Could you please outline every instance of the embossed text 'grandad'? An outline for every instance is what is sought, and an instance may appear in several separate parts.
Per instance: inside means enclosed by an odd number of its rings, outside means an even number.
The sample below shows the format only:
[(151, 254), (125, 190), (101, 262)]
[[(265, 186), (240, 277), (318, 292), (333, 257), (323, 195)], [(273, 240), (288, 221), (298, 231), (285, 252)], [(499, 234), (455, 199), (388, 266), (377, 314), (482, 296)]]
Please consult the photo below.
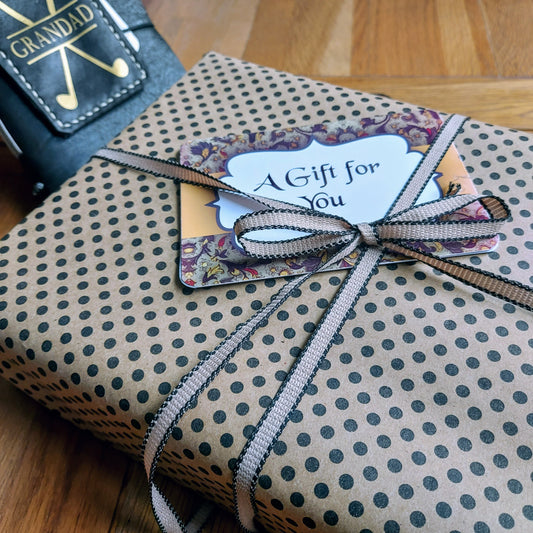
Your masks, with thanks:
[(8, 36), (7, 39), (11, 41), (10, 50), (16, 57), (28, 60), (28, 64), (32, 64), (41, 58), (54, 52), (60, 46), (78, 39), (90, 31), (96, 28), (96, 23), (91, 24), (94, 18), (94, 13), (88, 5), (76, 0), (67, 4), (56, 12), (30, 24), (26, 27)]

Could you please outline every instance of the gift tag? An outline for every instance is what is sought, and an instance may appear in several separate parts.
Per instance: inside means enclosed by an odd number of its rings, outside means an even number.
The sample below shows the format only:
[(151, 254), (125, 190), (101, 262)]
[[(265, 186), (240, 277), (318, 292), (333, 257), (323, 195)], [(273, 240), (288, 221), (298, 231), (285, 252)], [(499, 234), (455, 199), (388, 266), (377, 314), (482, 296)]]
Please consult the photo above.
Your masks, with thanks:
[[(207, 172), (244, 192), (276, 199), (341, 217), (353, 224), (378, 220), (384, 216), (413, 172), (438, 131), (441, 122), (437, 113), (425, 110), (403, 115), (395, 114), (364, 118), (356, 122), (339, 122), (253, 133), (236, 134), (190, 142), (180, 149), (180, 162)], [(326, 252), (315, 256), (265, 261), (246, 256), (233, 233), (233, 224), (242, 215), (265, 207), (249, 199), (221, 191), (202, 190), (189, 186), (181, 186), (181, 254), (180, 275), (183, 283), (193, 287), (299, 274), (313, 270), (318, 263), (326, 260)], [(452, 146), (427, 184), (416, 203), (422, 203), (453, 194), (476, 193), (475, 189), (456, 149)], [(419, 243), (427, 250), (440, 255), (461, 255), (491, 250), (497, 245), (497, 238), (455, 242)], [(276, 240), (302, 236), (300, 232), (289, 230), (266, 230), (252, 237), (267, 240)], [(459, 218), (486, 218), (485, 212), (469, 208), (452, 215)], [(356, 252), (339, 263), (335, 268), (350, 268), (357, 257)], [(385, 261), (397, 261), (397, 257), (388, 256)]]

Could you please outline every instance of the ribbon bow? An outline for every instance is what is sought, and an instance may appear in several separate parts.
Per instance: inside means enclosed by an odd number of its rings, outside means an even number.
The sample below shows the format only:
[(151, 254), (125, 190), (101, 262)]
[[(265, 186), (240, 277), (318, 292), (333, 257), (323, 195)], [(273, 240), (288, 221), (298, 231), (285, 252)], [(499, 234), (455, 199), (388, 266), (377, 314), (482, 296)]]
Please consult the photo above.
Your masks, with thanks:
[[(285, 258), (297, 255), (308, 255), (357, 240), (355, 247), (363, 243), (369, 246), (381, 246), (387, 248), (389, 243), (416, 241), (440, 241), (459, 240), (494, 236), (510, 217), (510, 212), (502, 200), (496, 197), (467, 194), (463, 195), (443, 198), (406, 209), (394, 215), (389, 215), (375, 222), (353, 224), (340, 217), (306, 209), (272, 209), (253, 212), (242, 216), (236, 221), (234, 228), (237, 238), (248, 255), (264, 258)], [(288, 229), (308, 233), (306, 236), (267, 242), (244, 236), (252, 232), (260, 232), (265, 229)], [(442, 218), (475, 203), (481, 204), (488, 214), (488, 218), (484, 219), (454, 221)]]
[[(315, 254), (321, 251), (342, 248), (345, 255), (362, 246), (371, 246), (394, 252), (406, 258), (415, 259), (474, 287), (531, 310), (533, 305), (532, 293), (529, 288), (500, 276), (444, 259), (416, 248), (413, 242), (428, 242), (488, 238), (497, 234), (504, 223), (510, 219), (510, 211), (499, 197), (467, 194), (443, 198), (409, 208), (371, 223), (351, 224), (343, 218), (304, 208), (288, 209), (269, 209), (246, 214), (236, 221), (234, 228), (237, 238), (247, 254), (263, 259), (282, 258)], [(250, 233), (259, 233), (265, 229), (288, 229), (307, 233), (304, 237), (275, 241), (265, 241), (245, 236)], [(465, 220), (448, 220), (446, 216), (473, 204), (481, 205), (487, 213), (487, 219)]]
[[(533, 290), (515, 281), (418, 250), (412, 241), (444, 241), (491, 237), (511, 215), (503, 201), (494, 196), (459, 195), (417, 205), (416, 201), (466, 118), (452, 114), (441, 128), (437, 136), (384, 218), (376, 222), (351, 224), (344, 219), (281, 202), (247, 194), (206, 174), (176, 163), (110, 149), (99, 150), (97, 157), (138, 170), (182, 182), (248, 196), (267, 208), (245, 215), (236, 222), (235, 231), (244, 249), (251, 255), (267, 258), (295, 256), (325, 250), (331, 251), (330, 258), (315, 271), (289, 280), (266, 306), (242, 324), (180, 381), (156, 414), (146, 434), (144, 442), (144, 465), (150, 485), (152, 504), (157, 521), (163, 531), (177, 533), (199, 531), (207, 515), (202, 507), (186, 526), (155, 484), (154, 478), (159, 459), (175, 425), (242, 345), (294, 291), (315, 272), (325, 270), (357, 250), (357, 259), (290, 371), (241, 452), (234, 473), (235, 512), (242, 526), (249, 531), (254, 531), (255, 486), (264, 462), (326, 354), (377, 267), (386, 249), (408, 258), (418, 260), (478, 289), (533, 311)], [(304, 231), (305, 236), (276, 242), (258, 240), (248, 235), (268, 228), (280, 228)], [(446, 215), (476, 202), (480, 203), (488, 214), (485, 220), (447, 220)]]

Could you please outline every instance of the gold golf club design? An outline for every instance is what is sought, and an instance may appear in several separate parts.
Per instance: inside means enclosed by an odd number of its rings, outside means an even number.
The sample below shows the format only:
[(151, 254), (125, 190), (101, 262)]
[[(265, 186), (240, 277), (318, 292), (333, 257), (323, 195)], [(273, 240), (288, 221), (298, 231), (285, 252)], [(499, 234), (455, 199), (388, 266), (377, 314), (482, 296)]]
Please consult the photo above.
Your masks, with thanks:
[[(73, 81), (66, 50), (67, 49), (95, 65), (99, 68), (117, 77), (122, 78), (126, 77), (129, 72), (129, 68), (125, 60), (121, 58), (116, 58), (112, 64), (108, 64), (74, 45), (74, 42), (97, 27), (97, 25), (93, 24), (82, 32), (71, 39), (51, 49), (28, 61), (28, 65), (33, 64), (52, 53), (59, 52), (63, 69), (67, 91), (66, 93), (61, 93), (56, 96), (56, 100), (59, 105), (65, 109), (72, 110), (78, 108), (78, 101)], [(0, 9), (10, 16), (26, 26), (24, 31), (40, 23), (42, 20), (32, 21), (0, 0)], [(54, 0), (46, 0), (49, 16), (52, 16), (58, 13)], [(66, 5), (60, 10), (63, 10), (76, 3), (76, 0)]]

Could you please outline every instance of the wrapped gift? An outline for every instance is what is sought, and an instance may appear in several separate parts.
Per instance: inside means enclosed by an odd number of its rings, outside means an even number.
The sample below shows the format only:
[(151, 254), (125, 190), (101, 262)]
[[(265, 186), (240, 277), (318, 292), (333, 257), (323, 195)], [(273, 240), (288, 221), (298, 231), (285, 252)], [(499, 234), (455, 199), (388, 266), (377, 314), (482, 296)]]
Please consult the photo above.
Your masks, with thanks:
[[(249, 503), (260, 526), (269, 531), (452, 531), (529, 531), (533, 518), (531, 381), (533, 373), (530, 314), (521, 307), (486, 294), (418, 262), (381, 265), (368, 281), (319, 363), (251, 479)], [(42, 404), (133, 456), (141, 458), (146, 429), (176, 385), (190, 381), (191, 371), (212, 358), (213, 350), (269, 305), (286, 283), (283, 274), (259, 279), (252, 270), (240, 269), (237, 281), (194, 288), (178, 279), (181, 262), (179, 186), (138, 168), (94, 158), (0, 242), (1, 374)], [(350, 270), (333, 268), (307, 276), (265, 320), (260, 320), (181, 412), (175, 426), (170, 417), (168, 441), (159, 461), (163, 472), (229, 510), (234, 510), (234, 478), (265, 414), (276, 401), (305, 346)], [(433, 143), (447, 117), (382, 97), (331, 86), (211, 53), (108, 146), (157, 159), (178, 159), (180, 146), (199, 139), (350, 120), (386, 114), (388, 131), (407, 117), (418, 122), (411, 132)], [(502, 227), (498, 248), (455, 260), (528, 285), (532, 258), (530, 232), (532, 140), (527, 134), (468, 120), (454, 142), (479, 194), (500, 196), (509, 205), (513, 218)], [(216, 261), (216, 241), (210, 241), (212, 261)]]

